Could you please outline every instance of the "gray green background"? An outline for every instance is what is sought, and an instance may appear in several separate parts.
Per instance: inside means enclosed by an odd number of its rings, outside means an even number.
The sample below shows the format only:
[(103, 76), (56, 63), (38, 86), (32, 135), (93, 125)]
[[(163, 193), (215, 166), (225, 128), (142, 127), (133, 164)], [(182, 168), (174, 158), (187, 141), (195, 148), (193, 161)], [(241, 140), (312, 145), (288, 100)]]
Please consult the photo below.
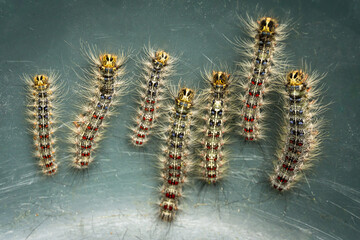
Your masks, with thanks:
[[(15, 1), (0, 0), (0, 239), (337, 239), (359, 239), (360, 234), (359, 119), (359, 22), (360, 3), (356, 0), (330, 1), (323, 0), (217, 1), (72, 1)], [(118, 108), (119, 115), (111, 119), (106, 138), (101, 144), (93, 167), (85, 175), (76, 175), (67, 168), (69, 157), (65, 151), (69, 146), (65, 140), (58, 142), (59, 173), (53, 178), (46, 178), (41, 175), (32, 154), (32, 136), (27, 132), (25, 86), (19, 77), (23, 74), (36, 74), (47, 68), (61, 73), (61, 81), (65, 82), (60, 128), (57, 135), (59, 139), (65, 139), (69, 132), (66, 127), (72, 121), (79, 98), (77, 92), (80, 81), (75, 73), (88, 65), (80, 53), (80, 39), (105, 50), (132, 49), (134, 54), (127, 65), (127, 81), (134, 82), (139, 71), (134, 60), (141, 55), (143, 46), (149, 44), (181, 56), (171, 83), (175, 84), (181, 79), (187, 86), (201, 88), (205, 86), (199, 72), (213, 63), (223, 63), (235, 70), (235, 62), (243, 60), (227, 39), (247, 38), (240, 28), (237, 15), (244, 16), (247, 12), (256, 18), (260, 9), (281, 19), (292, 18), (289, 38), (285, 42), (289, 60), (298, 67), (302, 59), (311, 64), (313, 69), (329, 73), (323, 82), (327, 91), (322, 94), (324, 103), (332, 102), (324, 116), (328, 122), (326, 130), (328, 137), (323, 144), (323, 154), (304, 180), (292, 192), (279, 194), (271, 189), (267, 180), (267, 174), (271, 173), (278, 118), (274, 110), (268, 120), (271, 130), (267, 132), (267, 141), (248, 145), (236, 134), (230, 134), (230, 167), (226, 182), (214, 188), (203, 186), (192, 178), (192, 184), (186, 187), (186, 198), (181, 202), (182, 209), (172, 226), (157, 221), (158, 175), (156, 168), (159, 140), (155, 138), (145, 149), (137, 150), (129, 144), (127, 128), (134, 113), (134, 91), (123, 98), (124, 105)], [(273, 109), (279, 103), (275, 95), (269, 97), (273, 100)]]

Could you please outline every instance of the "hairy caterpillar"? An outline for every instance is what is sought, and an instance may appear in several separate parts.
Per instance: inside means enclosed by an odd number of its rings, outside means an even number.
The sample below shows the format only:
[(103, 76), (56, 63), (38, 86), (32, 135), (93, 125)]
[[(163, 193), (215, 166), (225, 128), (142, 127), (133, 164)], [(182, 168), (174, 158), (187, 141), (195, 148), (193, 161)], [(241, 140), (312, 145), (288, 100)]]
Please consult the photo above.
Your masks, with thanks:
[(261, 139), (264, 137), (262, 129), (263, 125), (262, 121), (263, 117), (262, 108), (269, 102), (264, 100), (264, 96), (270, 89), (271, 82), (281, 70), (283, 63), (280, 59), (282, 55), (283, 45), (279, 44), (286, 36), (285, 30), (288, 24), (283, 24), (279, 25), (276, 19), (268, 17), (262, 17), (256, 22), (248, 16), (248, 20), (241, 19), (247, 30), (249, 35), (255, 39), (251, 42), (245, 41), (240, 41), (239, 44), (243, 49), (245, 56), (252, 59), (249, 61), (245, 61), (239, 64), (241, 71), (240, 76), (247, 80), (242, 82), (241, 86), (245, 94), (239, 98), (243, 105), (241, 110), (239, 119), (240, 133), (245, 139), (251, 141)]
[(286, 88), (281, 91), (285, 101), (284, 108), (284, 123), (281, 132), (281, 136), (280, 147), (276, 154), (275, 168), (275, 172), (270, 178), (271, 183), (274, 188), (280, 191), (290, 189), (301, 177), (301, 171), (311, 166), (311, 161), (315, 159), (318, 155), (322, 137), (319, 136), (323, 121), (319, 115), (322, 111), (324, 107), (320, 107), (318, 98), (319, 94), (319, 90), (314, 89), (315, 85), (325, 76), (315, 73), (306, 73), (306, 70), (295, 70), (289, 72), (284, 80)]
[(224, 158), (224, 153), (222, 150), (224, 144), (226, 140), (223, 135), (228, 129), (224, 125), (228, 117), (227, 109), (230, 79), (230, 75), (225, 72), (218, 71), (218, 72), (213, 71), (212, 74), (208, 73), (205, 76), (206, 81), (211, 85), (209, 90), (205, 91), (205, 97), (204, 101), (206, 112), (206, 116), (204, 119), (204, 126), (201, 130), (200, 136), (202, 136), (201, 141), (202, 148), (200, 154), (201, 161), (200, 162), (199, 170), (203, 180), (209, 183), (215, 183), (223, 177), (224, 170), (223, 165), (227, 162)]
[(160, 156), (160, 162), (162, 171), (161, 175), (164, 181), (160, 189), (162, 197), (160, 201), (160, 218), (164, 221), (171, 222), (174, 218), (178, 209), (179, 200), (182, 195), (182, 187), (186, 179), (187, 173), (190, 169), (191, 161), (189, 160), (190, 130), (192, 115), (191, 109), (193, 107), (194, 91), (187, 88), (182, 88), (175, 99), (175, 106), (170, 111), (169, 120), (171, 124), (167, 132), (165, 137), (167, 144), (162, 147), (165, 156)]
[(145, 52), (147, 58), (142, 60), (143, 64), (143, 70), (142, 79), (145, 79), (140, 84), (141, 89), (137, 90), (141, 97), (141, 98), (137, 103), (142, 107), (137, 110), (137, 116), (135, 119), (137, 126), (132, 128), (133, 134), (131, 135), (132, 143), (136, 146), (141, 146), (147, 142), (151, 129), (155, 125), (160, 113), (157, 109), (161, 109), (163, 87), (166, 83), (167, 77), (171, 74), (175, 58), (169, 56), (169, 54), (162, 50), (155, 51), (151, 48)]
[(28, 112), (29, 117), (28, 120), (33, 126), (32, 132), (36, 149), (35, 157), (39, 158), (39, 164), (42, 168), (42, 172), (46, 175), (53, 175), (57, 172), (58, 164), (56, 163), (55, 156), (56, 149), (54, 145), (55, 141), (54, 133), (56, 129), (54, 125), (56, 121), (57, 104), (58, 100), (57, 97), (58, 93), (57, 92), (58, 88), (56, 83), (60, 77), (51, 71), (49, 75), (42, 74), (34, 76), (33, 80), (30, 76), (24, 76), (25, 80), (28, 85), (28, 97), (30, 102)]
[(74, 135), (70, 140), (74, 146), (71, 150), (74, 155), (72, 166), (78, 169), (86, 169), (93, 160), (93, 153), (96, 147), (95, 143), (101, 141), (103, 130), (106, 126), (105, 122), (113, 113), (113, 107), (120, 102), (119, 97), (123, 95), (126, 85), (122, 78), (125, 73), (124, 65), (126, 58), (124, 54), (117, 55), (108, 53), (101, 53), (97, 58), (95, 49), (89, 47), (89, 50), (82, 49), (92, 67), (91, 71), (85, 72), (88, 76), (84, 79), (86, 82), (88, 90), (86, 97), (87, 102), (81, 107), (82, 112), (74, 122), (74, 127), (72, 128)]

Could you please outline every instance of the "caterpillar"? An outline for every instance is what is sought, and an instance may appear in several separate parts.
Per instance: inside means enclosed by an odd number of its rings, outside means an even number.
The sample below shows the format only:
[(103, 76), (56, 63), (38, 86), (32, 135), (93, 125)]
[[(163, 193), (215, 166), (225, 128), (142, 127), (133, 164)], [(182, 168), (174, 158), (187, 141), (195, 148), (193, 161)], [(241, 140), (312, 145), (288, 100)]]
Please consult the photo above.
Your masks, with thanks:
[(78, 115), (72, 128), (74, 134), (70, 139), (73, 146), (71, 150), (73, 154), (73, 160), (71, 165), (76, 169), (86, 169), (94, 159), (93, 153), (96, 148), (96, 144), (101, 140), (103, 133), (103, 129), (107, 126), (105, 121), (114, 114), (113, 109), (115, 105), (119, 104), (120, 98), (124, 93), (127, 86), (126, 82), (122, 79), (125, 73), (124, 63), (126, 62), (126, 58), (123, 53), (118, 55), (111, 53), (102, 53), (97, 57), (95, 48), (88, 47), (88, 50), (82, 48), (83, 53), (87, 58), (92, 68), (91, 70), (85, 72), (87, 76), (85, 79), (88, 92), (84, 94), (86, 97), (86, 102), (81, 107), (82, 114)]
[(271, 87), (271, 83), (281, 71), (285, 62), (281, 60), (283, 48), (282, 42), (287, 35), (285, 31), (287, 25), (286, 23), (279, 25), (275, 18), (267, 17), (263, 17), (255, 21), (248, 16), (248, 20), (241, 19), (247, 30), (249, 35), (255, 39), (251, 42), (247, 41), (241, 41), (237, 44), (243, 48), (244, 55), (252, 60), (247, 60), (239, 64), (241, 69), (240, 76), (246, 80), (240, 84), (245, 94), (241, 96), (239, 100), (242, 104), (242, 108), (239, 112), (239, 120), (240, 134), (248, 141), (255, 141), (264, 137), (262, 120), (264, 119), (263, 107), (268, 104), (268, 100), (265, 100), (264, 97)]
[(271, 185), (276, 189), (281, 191), (290, 189), (302, 176), (302, 171), (310, 167), (312, 162), (319, 154), (321, 142), (321, 129), (323, 125), (323, 118), (319, 116), (324, 108), (320, 103), (318, 97), (321, 90), (315, 89), (318, 82), (326, 76), (320, 75), (316, 72), (308, 73), (302, 69), (290, 71), (284, 80), (285, 88), (281, 92), (284, 99), (284, 121), (281, 133), (281, 139), (274, 164), (274, 174), (270, 177)]
[(159, 156), (161, 168), (161, 176), (163, 180), (163, 183), (160, 189), (162, 197), (160, 201), (160, 218), (164, 221), (171, 222), (174, 218), (178, 209), (179, 200), (182, 195), (182, 189), (183, 185), (186, 181), (187, 174), (190, 170), (191, 162), (189, 159), (189, 146), (191, 145), (190, 138), (190, 127), (191, 123), (194, 94), (194, 90), (187, 88), (182, 88), (175, 99), (175, 106), (171, 109), (169, 119), (170, 125), (166, 135), (165, 133), (166, 144), (162, 148), (165, 155)]
[(131, 128), (133, 134), (131, 134), (131, 141), (136, 146), (143, 146), (148, 141), (150, 132), (155, 125), (158, 118), (161, 113), (158, 110), (162, 108), (163, 92), (163, 85), (166, 85), (167, 77), (172, 73), (173, 65), (175, 58), (171, 57), (168, 53), (162, 50), (155, 51), (150, 48), (144, 52), (146, 52), (146, 59), (142, 59), (143, 65), (143, 73), (141, 77), (145, 80), (140, 83), (140, 88), (138, 92), (141, 98), (137, 103), (141, 106), (137, 112), (137, 116), (135, 119), (136, 127)]
[(230, 80), (230, 75), (225, 72), (217, 71), (213, 71), (211, 75), (210, 73), (205, 74), (205, 79), (210, 85), (210, 89), (205, 92), (205, 98), (202, 102), (207, 105), (203, 108), (207, 111), (203, 123), (204, 127), (200, 130), (201, 132), (199, 135), (203, 137), (199, 140), (202, 146), (200, 153), (201, 160), (198, 167), (201, 176), (204, 181), (210, 183), (215, 183), (223, 177), (224, 170), (223, 165), (227, 162), (224, 158), (224, 153), (222, 150), (223, 146), (226, 141), (223, 135), (228, 129), (224, 125), (228, 117), (228, 113), (227, 109)]
[(28, 86), (28, 97), (29, 101), (28, 110), (28, 120), (33, 126), (32, 130), (35, 148), (35, 155), (39, 160), (39, 164), (44, 175), (53, 176), (57, 171), (58, 167), (55, 154), (56, 150), (55, 145), (56, 139), (54, 135), (56, 128), (55, 126), (57, 113), (57, 105), (59, 101), (57, 96), (59, 95), (57, 82), (60, 76), (51, 71), (49, 75), (43, 74), (36, 75), (32, 78), (29, 76), (23, 76)]

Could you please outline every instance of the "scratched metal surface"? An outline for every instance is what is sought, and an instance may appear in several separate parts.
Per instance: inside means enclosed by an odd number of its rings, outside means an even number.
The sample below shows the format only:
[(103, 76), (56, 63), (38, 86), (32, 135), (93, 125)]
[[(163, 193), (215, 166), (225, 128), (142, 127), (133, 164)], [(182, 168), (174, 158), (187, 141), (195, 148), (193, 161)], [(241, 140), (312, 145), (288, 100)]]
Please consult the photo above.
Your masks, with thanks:
[[(359, 133), (358, 108), (360, 85), (359, 51), (357, 21), (360, 11), (359, 1), (316, 0), (312, 1), (259, 1), (256, 7), (252, 0), (240, 1), (59, 1), (11, 1), (1, 0), (0, 5), (0, 134), (0, 239), (237, 239), (359, 239), (360, 221)], [(119, 108), (119, 116), (111, 119), (110, 126), (98, 152), (94, 166), (84, 175), (76, 176), (67, 169), (67, 141), (58, 141), (58, 157), (61, 162), (58, 174), (53, 178), (42, 178), (31, 153), (32, 141), (25, 118), (25, 87), (19, 76), (24, 73), (33, 74), (49, 68), (59, 71), (65, 84), (59, 136), (63, 140), (69, 132), (65, 126), (71, 123), (76, 104), (79, 79), (75, 74), (79, 67), (86, 67), (86, 62), (80, 54), (80, 39), (107, 50), (134, 49), (134, 59), (148, 43), (180, 55), (180, 61), (176, 67), (177, 76), (172, 79), (174, 84), (180, 79), (190, 87), (204, 87), (199, 71), (212, 62), (226, 64), (233, 69), (240, 58), (226, 38), (246, 37), (239, 27), (236, 14), (243, 15), (247, 12), (255, 17), (258, 8), (282, 18), (292, 17), (294, 29), (286, 41), (290, 60), (299, 65), (303, 58), (321, 72), (329, 72), (324, 81), (328, 90), (324, 95), (324, 102), (333, 102), (326, 114), (328, 139), (324, 143), (324, 156), (294, 191), (279, 195), (269, 187), (266, 176), (270, 171), (276, 131), (276, 115), (268, 121), (275, 127), (268, 134), (268, 141), (257, 144), (246, 144), (235, 135), (231, 135), (230, 171), (226, 183), (215, 188), (203, 187), (195, 182), (186, 189), (187, 197), (181, 203), (183, 210), (171, 226), (157, 221), (157, 172), (155, 168), (158, 145), (156, 139), (144, 149), (138, 150), (129, 145), (126, 126), (132, 123), (134, 91), (124, 98), (125, 105)], [(131, 59), (127, 65), (128, 71), (127, 79), (131, 82), (138, 70)]]

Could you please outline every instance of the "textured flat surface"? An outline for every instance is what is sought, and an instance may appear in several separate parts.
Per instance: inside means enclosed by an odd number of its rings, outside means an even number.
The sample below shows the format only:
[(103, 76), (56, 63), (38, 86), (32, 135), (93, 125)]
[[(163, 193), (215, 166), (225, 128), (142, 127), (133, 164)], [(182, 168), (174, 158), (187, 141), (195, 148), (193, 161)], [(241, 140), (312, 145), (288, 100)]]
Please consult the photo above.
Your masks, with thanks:
[[(360, 83), (358, 18), (360, 11), (360, 1), (327, 1), (323, 0), (303, 1), (258, 1), (257, 5), (251, 1), (26, 1), (11, 1), (1, 0), (0, 5), (0, 171), (0, 239), (235, 239), (358, 239), (360, 234), (359, 119)], [(202, 187), (194, 178), (186, 190), (186, 197), (181, 203), (182, 210), (171, 226), (157, 221), (158, 175), (156, 168), (159, 141), (155, 137), (145, 149), (137, 150), (129, 144), (127, 127), (134, 113), (135, 90), (123, 98), (124, 105), (118, 108), (119, 115), (111, 119), (106, 138), (100, 145), (94, 166), (84, 175), (76, 175), (68, 169), (67, 143), (65, 139), (69, 133), (67, 126), (71, 124), (79, 98), (78, 93), (80, 80), (76, 75), (79, 69), (88, 67), (86, 61), (80, 54), (80, 39), (95, 45), (104, 50), (133, 49), (134, 55), (127, 65), (127, 81), (134, 82), (139, 71), (134, 60), (141, 56), (142, 46), (150, 44), (181, 56), (176, 68), (177, 74), (170, 82), (176, 85), (179, 79), (189, 87), (205, 87), (199, 72), (213, 63), (223, 63), (235, 70), (235, 61), (242, 60), (226, 38), (247, 37), (240, 29), (237, 15), (244, 16), (246, 12), (256, 18), (260, 9), (281, 19), (292, 18), (290, 35), (286, 42), (286, 51), (291, 62), (298, 66), (303, 58), (320, 72), (329, 72), (323, 82), (328, 90), (323, 95), (325, 103), (333, 102), (326, 114), (328, 139), (323, 144), (324, 154), (295, 190), (281, 195), (271, 189), (267, 180), (267, 174), (271, 173), (278, 118), (275, 114), (268, 119), (272, 130), (267, 133), (267, 141), (247, 145), (235, 134), (230, 135), (231, 141), (227, 148), (230, 152), (230, 167), (226, 182), (214, 188), (208, 186)], [(27, 130), (29, 126), (25, 120), (25, 84), (19, 79), (23, 73), (30, 74), (40, 73), (44, 69), (53, 69), (60, 73), (65, 84), (58, 144), (59, 173), (53, 178), (46, 178), (41, 175), (32, 154), (32, 138)]]

